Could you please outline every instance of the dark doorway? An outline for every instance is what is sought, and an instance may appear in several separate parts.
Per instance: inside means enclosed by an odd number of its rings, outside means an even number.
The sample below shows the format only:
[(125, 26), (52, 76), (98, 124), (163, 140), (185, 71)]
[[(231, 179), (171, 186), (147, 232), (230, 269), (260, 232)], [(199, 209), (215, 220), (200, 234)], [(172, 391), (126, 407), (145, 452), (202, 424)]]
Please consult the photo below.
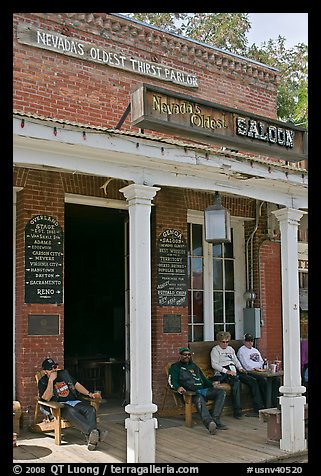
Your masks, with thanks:
[(125, 275), (124, 252), (124, 223), (127, 217), (127, 211), (115, 209), (74, 204), (65, 204), (65, 274), (64, 299), (65, 307), (64, 330), (64, 343), (65, 361), (70, 358), (89, 359), (97, 357), (107, 360), (125, 361)]

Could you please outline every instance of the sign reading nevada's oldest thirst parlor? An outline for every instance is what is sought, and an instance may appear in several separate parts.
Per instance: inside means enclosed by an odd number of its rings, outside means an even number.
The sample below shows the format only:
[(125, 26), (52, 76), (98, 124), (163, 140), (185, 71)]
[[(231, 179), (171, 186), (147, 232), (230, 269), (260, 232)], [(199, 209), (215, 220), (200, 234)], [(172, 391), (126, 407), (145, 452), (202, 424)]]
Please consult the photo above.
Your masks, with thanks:
[(50, 216), (42, 215), (36, 215), (27, 224), (25, 228), (25, 303), (35, 303), (58, 304), (63, 303), (63, 234), (62, 229), (56, 219)]
[(157, 242), (157, 294), (159, 306), (187, 306), (187, 290), (188, 286), (187, 277), (187, 246), (186, 241), (181, 232), (175, 229), (165, 229), (160, 235)]
[(73, 37), (69, 37), (53, 31), (42, 30), (29, 24), (19, 24), (17, 28), (17, 38), (18, 42), (76, 58), (88, 61), (134, 73), (177, 84), (190, 88), (198, 88), (198, 78), (193, 74), (182, 71), (134, 56), (126, 53), (126, 49), (122, 50), (111, 47), (107, 48), (83, 41)]

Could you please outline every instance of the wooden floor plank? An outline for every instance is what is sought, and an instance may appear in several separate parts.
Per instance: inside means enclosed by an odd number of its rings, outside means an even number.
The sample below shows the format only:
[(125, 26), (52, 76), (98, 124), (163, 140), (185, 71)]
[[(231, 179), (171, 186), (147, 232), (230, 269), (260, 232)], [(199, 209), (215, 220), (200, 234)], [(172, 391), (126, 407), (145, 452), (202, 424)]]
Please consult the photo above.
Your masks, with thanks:
[[(224, 416), (223, 421), (229, 426), (228, 430), (218, 430), (215, 435), (210, 435), (197, 415), (193, 415), (193, 428), (187, 428), (184, 424), (184, 417), (178, 417), (158, 418), (159, 427), (156, 431), (156, 463), (245, 463), (267, 462), (288, 455), (278, 447), (267, 443), (267, 424), (256, 418), (250, 417), (237, 420), (230, 416)], [(39, 464), (44, 463), (126, 463), (127, 434), (124, 424), (128, 415), (121, 407), (111, 412), (109, 408), (100, 413), (100, 428), (110, 430), (106, 442), (100, 443), (95, 451), (88, 451), (84, 436), (74, 428), (70, 428), (63, 430), (62, 446), (55, 445), (53, 435), (32, 433), (26, 430), (22, 430), (18, 438), (18, 447), (13, 449), (13, 458), (15, 463), (24, 462)]]

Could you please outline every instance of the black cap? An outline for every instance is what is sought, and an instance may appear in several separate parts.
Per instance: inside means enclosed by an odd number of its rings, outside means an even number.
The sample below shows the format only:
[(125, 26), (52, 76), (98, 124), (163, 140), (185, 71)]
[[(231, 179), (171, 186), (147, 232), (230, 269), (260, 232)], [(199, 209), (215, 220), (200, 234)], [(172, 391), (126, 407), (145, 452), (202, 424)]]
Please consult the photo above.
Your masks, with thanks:
[(44, 360), (42, 364), (42, 368), (45, 370), (51, 370), (57, 367), (58, 365), (53, 359), (49, 358), (48, 358)]
[(244, 337), (244, 340), (247, 341), (254, 341), (254, 337), (249, 333), (246, 333)]

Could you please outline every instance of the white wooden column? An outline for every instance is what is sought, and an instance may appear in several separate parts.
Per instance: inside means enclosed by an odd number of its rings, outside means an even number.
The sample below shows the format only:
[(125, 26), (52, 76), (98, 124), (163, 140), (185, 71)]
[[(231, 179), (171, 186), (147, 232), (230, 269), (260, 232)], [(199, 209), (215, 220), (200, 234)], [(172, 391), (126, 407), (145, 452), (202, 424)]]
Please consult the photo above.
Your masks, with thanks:
[(280, 449), (290, 452), (298, 452), (306, 449), (304, 417), (304, 405), (307, 399), (301, 394), (305, 392), (305, 387), (301, 385), (300, 342), (299, 299), (298, 258), (298, 249), (297, 238), (299, 222), (304, 213), (297, 209), (283, 208), (273, 212), (279, 221), (281, 234), (281, 259), (282, 293), (283, 335), (283, 359), (284, 379), (279, 391), (283, 394), (280, 398), (281, 410), (281, 422), (282, 436), (280, 442)]
[(130, 403), (124, 408), (131, 416), (125, 420), (125, 427), (127, 431), (127, 463), (155, 463), (155, 430), (157, 426), (157, 419), (152, 416), (157, 410), (157, 406), (152, 403), (151, 354), (151, 261), (150, 226), (151, 200), (161, 188), (134, 184), (119, 189), (128, 201), (129, 213), (130, 294)]

